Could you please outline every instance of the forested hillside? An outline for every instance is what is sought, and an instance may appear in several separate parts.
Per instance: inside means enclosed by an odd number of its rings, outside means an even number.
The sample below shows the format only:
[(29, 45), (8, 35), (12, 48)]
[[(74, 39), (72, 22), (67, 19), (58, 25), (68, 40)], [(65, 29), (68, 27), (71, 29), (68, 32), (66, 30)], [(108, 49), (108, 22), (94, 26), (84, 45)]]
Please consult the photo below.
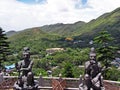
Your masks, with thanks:
[(109, 32), (115, 39), (115, 42), (114, 43), (119, 45), (120, 43), (120, 34), (119, 36), (120, 32), (120, 8), (119, 8), (115, 10), (110, 13), (107, 13), (101, 16), (95, 20), (93, 20), (86, 24), (84, 28), (83, 26), (83, 30), (86, 31), (81, 34), (83, 35), (79, 35), (75, 38), (79, 38), (78, 37), (85, 40), (90, 40), (94, 38), (96, 36), (97, 36), (100, 31), (105, 30)]
[[(11, 46), (17, 49), (18, 50), (24, 46), (27, 46), (25, 45), (32, 47), (32, 49), (37, 49), (39, 51), (40, 49), (54, 47), (79, 47), (81, 43), (81, 47), (82, 46), (88, 46), (88, 44), (94, 37), (98, 35), (99, 32), (103, 30), (107, 30), (115, 39), (115, 41), (114, 43), (119, 46), (120, 46), (120, 12), (120, 8), (117, 8), (117, 9), (109, 13), (104, 14), (96, 19), (93, 20), (87, 23), (83, 22), (77, 22), (73, 24), (62, 24), (62, 23), (51, 25), (46, 25), (41, 27), (31, 28), (18, 32), (14, 35), (10, 37), (9, 38), (10, 43), (11, 41)], [(72, 41), (68, 43), (67, 41), (67, 44), (65, 38), (72, 38)], [(76, 44), (72, 44), (76, 42), (80, 42), (80, 43)], [(16, 47), (13, 46), (15, 45)], [(82, 41), (82, 44), (81, 42)]]
[(29, 29), (26, 30), (22, 31), (21, 31), (18, 33), (10, 37), (9, 38), (10, 43), (11, 47), (11, 49), (12, 47), (14, 51), (15, 49), (17, 53), (18, 52), (22, 50), (22, 48), (26, 46), (31, 47), (32, 51), (32, 52), (37, 53), (38, 53), (42, 50), (45, 50), (46, 48), (55, 47), (61, 47), (61, 37), (57, 35), (53, 35), (46, 33), (42, 31), (38, 28), (33, 28)]
[(72, 36), (70, 35), (74, 36), (75, 35), (74, 32), (79, 29), (84, 25), (85, 25), (85, 22), (80, 21), (78, 22), (77, 22), (73, 24), (66, 24), (60, 23), (52, 25), (46, 25), (42, 27), (40, 27), (42, 31), (44, 31), (48, 33), (52, 33), (63, 36)]

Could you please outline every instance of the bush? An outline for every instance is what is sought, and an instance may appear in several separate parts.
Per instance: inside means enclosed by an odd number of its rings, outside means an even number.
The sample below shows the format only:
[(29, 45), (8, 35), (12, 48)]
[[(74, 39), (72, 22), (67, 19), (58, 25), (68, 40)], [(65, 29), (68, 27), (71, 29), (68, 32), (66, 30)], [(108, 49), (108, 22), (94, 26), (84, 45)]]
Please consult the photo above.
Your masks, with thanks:
[(107, 71), (106, 74), (106, 78), (105, 79), (116, 81), (120, 81), (120, 72), (117, 68), (113, 67)]

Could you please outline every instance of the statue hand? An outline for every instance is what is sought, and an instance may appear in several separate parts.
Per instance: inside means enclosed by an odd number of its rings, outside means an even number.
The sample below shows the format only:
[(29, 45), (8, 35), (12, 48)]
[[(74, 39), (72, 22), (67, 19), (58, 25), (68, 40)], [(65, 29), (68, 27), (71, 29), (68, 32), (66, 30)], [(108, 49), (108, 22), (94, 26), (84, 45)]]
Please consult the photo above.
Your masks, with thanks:
[(23, 71), (23, 68), (21, 68), (20, 71)]
[(34, 88), (33, 87), (29, 85), (28, 88), (30, 89)]
[(105, 90), (105, 87), (101, 87), (101, 90)]
[(96, 83), (101, 75), (101, 73), (98, 73), (98, 75), (96, 75), (96, 77), (91, 80), (93, 81), (91, 82)]

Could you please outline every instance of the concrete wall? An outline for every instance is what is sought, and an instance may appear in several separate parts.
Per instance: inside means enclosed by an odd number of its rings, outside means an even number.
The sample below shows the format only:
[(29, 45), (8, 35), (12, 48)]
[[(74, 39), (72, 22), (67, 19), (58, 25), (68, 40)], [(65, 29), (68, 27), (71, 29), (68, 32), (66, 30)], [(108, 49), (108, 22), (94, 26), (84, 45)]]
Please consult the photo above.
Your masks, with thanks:
[[(41, 77), (35, 77), (35, 79), (39, 81), (39, 85), (41, 86), (52, 87), (52, 79), (59, 80), (61, 79), (58, 77), (45, 77), (39, 76)], [(61, 78), (66, 81), (66, 87), (73, 88), (78, 88), (79, 84), (79, 80), (80, 82), (79, 78)], [(114, 87), (118, 87), (119, 89), (115, 89), (118, 90), (120, 90), (120, 83), (120, 82), (112, 81), (108, 80), (104, 80), (105, 85), (108, 84), (106, 85), (110, 85)], [(16, 76), (4, 76), (4, 79), (14, 78), (18, 79), (17, 78)]]
[[(79, 84), (79, 78), (61, 78), (66, 81), (66, 87), (73, 88), (78, 88)], [(41, 77), (37, 79), (41, 82), (40, 85), (41, 86), (52, 86), (52, 79), (59, 80), (61, 79), (58, 77), (45, 77), (41, 78)]]

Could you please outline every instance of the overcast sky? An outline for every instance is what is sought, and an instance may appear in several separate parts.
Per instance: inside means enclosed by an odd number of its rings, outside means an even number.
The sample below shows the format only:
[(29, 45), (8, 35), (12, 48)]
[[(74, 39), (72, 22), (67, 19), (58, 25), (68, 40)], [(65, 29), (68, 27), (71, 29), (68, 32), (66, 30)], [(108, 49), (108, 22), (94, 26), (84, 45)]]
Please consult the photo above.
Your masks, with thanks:
[(93, 19), (95, 19), (104, 13), (112, 11), (117, 8), (120, 7), (120, 0), (0, 0), (0, 28), (1, 26), (3, 30), (8, 31), (13, 30), (17, 31), (22, 30), (28, 28), (35, 27), (52, 24), (59, 23), (65, 23), (63, 24), (69, 23), (73, 23), (79, 21), (83, 21), (88, 22)]

